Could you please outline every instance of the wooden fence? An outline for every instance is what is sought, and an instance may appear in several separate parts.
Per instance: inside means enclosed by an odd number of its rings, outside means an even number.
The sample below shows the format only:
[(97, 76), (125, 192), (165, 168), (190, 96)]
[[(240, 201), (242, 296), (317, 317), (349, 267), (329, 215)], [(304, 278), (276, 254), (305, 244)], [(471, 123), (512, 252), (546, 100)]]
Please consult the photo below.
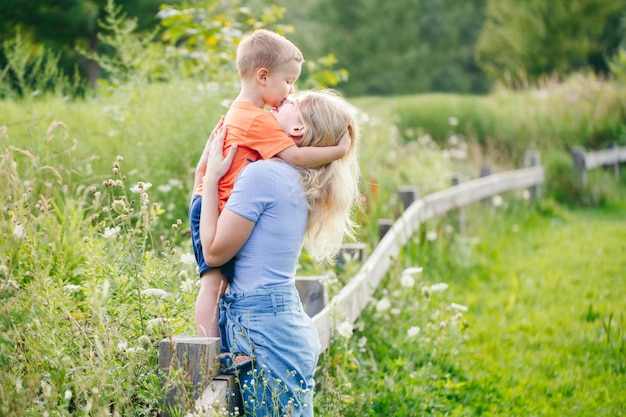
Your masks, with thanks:
[[(403, 187), (398, 191), (404, 210), (395, 222), (387, 219), (379, 220), (380, 241), (369, 255), (365, 256), (365, 247), (361, 244), (345, 245), (338, 255), (339, 262), (348, 257), (363, 260), (359, 271), (328, 304), (324, 303), (324, 291), (318, 277), (297, 278), (297, 285), (308, 312), (314, 311), (313, 319), (321, 342), (320, 354), (330, 346), (334, 331), (338, 324), (346, 321), (353, 324), (361, 313), (402, 248), (419, 229), (424, 222), (470, 204), (516, 189), (527, 189), (532, 197), (539, 197), (544, 181), (544, 170), (540, 163), (539, 153), (529, 150), (524, 157), (525, 168), (495, 174), (491, 174), (488, 169), (482, 169), (480, 178), (463, 183), (454, 178), (451, 187), (417, 199), (417, 190), (412, 186)], [(240, 406), (240, 400), (234, 377), (219, 374), (212, 361), (219, 348), (219, 338), (173, 337), (161, 341), (159, 356), (159, 368), (165, 379), (172, 368), (182, 369), (190, 384), (197, 408), (214, 409), (216, 402), (232, 413), (235, 407)], [(598, 152), (585, 152), (577, 147), (573, 152), (574, 164), (574, 175), (584, 181), (586, 177), (586, 170), (605, 165), (613, 165), (617, 175), (619, 163), (626, 161), (626, 148), (613, 148)], [(181, 393), (180, 387), (173, 387), (168, 390), (166, 404), (175, 405)]]

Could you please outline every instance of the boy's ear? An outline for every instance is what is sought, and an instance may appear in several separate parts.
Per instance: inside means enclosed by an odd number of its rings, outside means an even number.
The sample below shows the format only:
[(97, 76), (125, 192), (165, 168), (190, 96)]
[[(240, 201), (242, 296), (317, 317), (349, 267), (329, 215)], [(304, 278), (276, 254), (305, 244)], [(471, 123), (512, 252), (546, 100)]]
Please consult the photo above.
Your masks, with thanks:
[(265, 68), (261, 68), (257, 70), (256, 76), (258, 82), (264, 85), (266, 84), (267, 80), (267, 76), (269, 75), (269, 71)]

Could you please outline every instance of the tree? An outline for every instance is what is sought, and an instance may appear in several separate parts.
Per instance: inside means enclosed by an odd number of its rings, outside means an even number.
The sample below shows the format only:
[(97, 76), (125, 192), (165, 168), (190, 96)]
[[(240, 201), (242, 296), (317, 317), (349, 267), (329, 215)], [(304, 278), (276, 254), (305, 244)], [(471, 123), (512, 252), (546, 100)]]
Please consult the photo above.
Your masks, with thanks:
[[(94, 60), (77, 54), (77, 48), (92, 52), (101, 52), (98, 36), (100, 29), (98, 21), (104, 18), (107, 0), (1, 0), (0, 5), (0, 14), (3, 18), (3, 24), (0, 33), (4, 39), (14, 37), (18, 28), (29, 38), (44, 45), (48, 49), (62, 54), (60, 62), (69, 72), (78, 61), (81, 65), (92, 86), (99, 76), (100, 69)], [(137, 18), (139, 31), (154, 28), (157, 23), (156, 17), (161, 1), (157, 0), (117, 0), (117, 4), (123, 7), (128, 16)]]
[(482, 25), (482, 11), (485, 0), (469, 0), (461, 2), (454, 0), (398, 0), (387, 2), (371, 0), (352, 0), (339, 2), (332, 0), (280, 0), (288, 9), (287, 19), (293, 22), (296, 30), (292, 38), (302, 49), (307, 59), (333, 52), (341, 66), (346, 68), (350, 74), (349, 80), (338, 86), (346, 95), (383, 94), (406, 94), (427, 91), (485, 91), (486, 85), (482, 70), (474, 63), (473, 46)]
[(524, 2), (513, 0), (488, 0), (486, 21), (476, 47), (477, 60), (485, 71), (495, 79), (512, 83), (536, 82), (544, 76), (555, 76), (562, 77), (574, 71), (592, 67), (592, 57), (602, 56), (607, 47), (603, 43), (603, 36), (607, 36), (606, 24), (612, 21), (624, 11), (626, 4), (625, 0), (528, 0)]

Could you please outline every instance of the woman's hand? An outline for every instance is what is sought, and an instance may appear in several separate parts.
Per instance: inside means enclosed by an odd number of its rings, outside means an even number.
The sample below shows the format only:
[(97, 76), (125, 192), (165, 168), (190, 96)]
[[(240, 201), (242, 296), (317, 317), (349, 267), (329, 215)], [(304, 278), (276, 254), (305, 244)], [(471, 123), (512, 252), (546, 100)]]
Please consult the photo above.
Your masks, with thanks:
[(206, 154), (206, 172), (204, 182), (211, 181), (218, 182), (221, 177), (226, 174), (231, 165), (238, 146), (234, 143), (229, 150), (228, 154), (224, 158), (223, 151), (224, 140), (227, 130), (227, 129), (223, 124), (223, 117), (221, 119), (213, 130), (203, 152), (203, 160)]

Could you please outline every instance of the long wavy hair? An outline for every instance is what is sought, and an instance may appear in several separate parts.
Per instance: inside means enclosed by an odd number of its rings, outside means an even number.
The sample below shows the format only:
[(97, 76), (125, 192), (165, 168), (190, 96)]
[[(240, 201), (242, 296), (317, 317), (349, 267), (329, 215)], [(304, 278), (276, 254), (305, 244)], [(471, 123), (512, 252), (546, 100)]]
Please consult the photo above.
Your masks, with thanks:
[(343, 158), (322, 166), (313, 168), (301, 168), (302, 182), (308, 202), (309, 214), (304, 244), (309, 255), (316, 261), (327, 261), (333, 263), (345, 236), (354, 238), (354, 223), (351, 219), (352, 210), (359, 199), (359, 189), (358, 185), (360, 173), (357, 157), (359, 136), (353, 108), (332, 89), (306, 91), (298, 97), (297, 105), (305, 130), (300, 146), (335, 146), (346, 130), (352, 139), (350, 149)]

